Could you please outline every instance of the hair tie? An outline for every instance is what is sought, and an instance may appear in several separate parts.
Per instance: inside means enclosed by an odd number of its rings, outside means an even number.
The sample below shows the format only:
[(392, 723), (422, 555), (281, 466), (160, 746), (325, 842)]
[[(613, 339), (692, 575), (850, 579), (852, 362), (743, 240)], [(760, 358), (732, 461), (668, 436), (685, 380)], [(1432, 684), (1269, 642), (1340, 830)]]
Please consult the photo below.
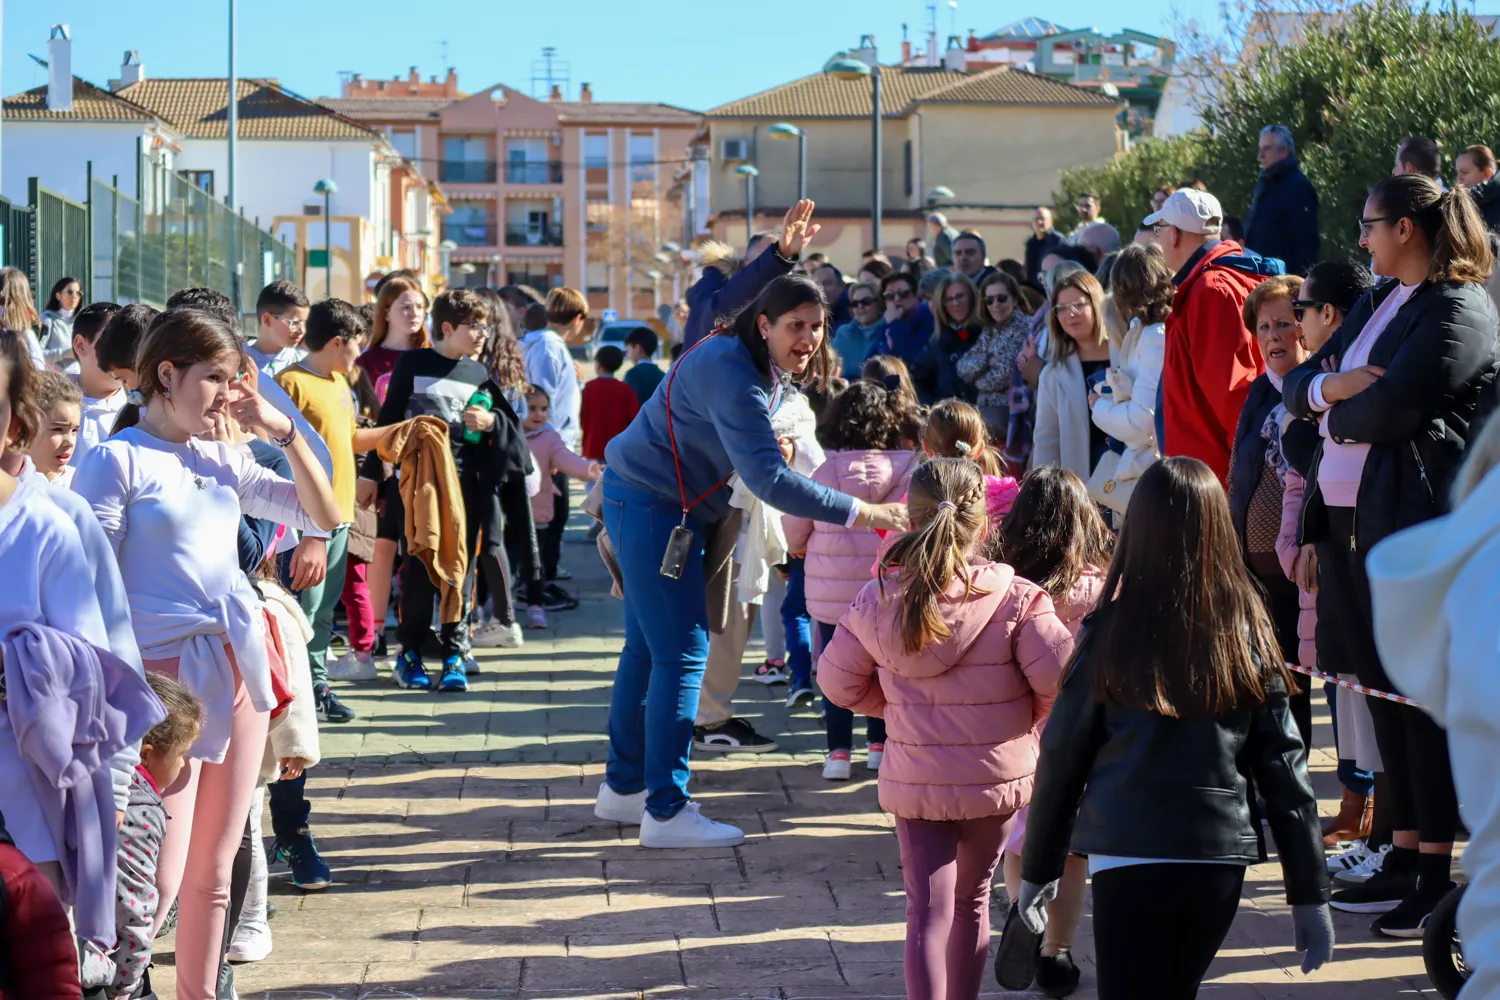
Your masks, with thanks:
[(956, 451), (962, 456), (968, 456), (972, 450), (972, 446), (967, 441), (959, 440), (954, 446)]
[(899, 375), (895, 374), (886, 374), (882, 376), (882, 383), (888, 392), (896, 392), (901, 386), (901, 380)]
[(143, 393), (136, 389), (131, 389), (126, 392), (125, 400), (128, 404), (141, 407), (146, 405), (146, 398)]
[(945, 510), (956, 512), (958, 508), (954, 502), (945, 500), (939, 503), (938, 508), (940, 511)]

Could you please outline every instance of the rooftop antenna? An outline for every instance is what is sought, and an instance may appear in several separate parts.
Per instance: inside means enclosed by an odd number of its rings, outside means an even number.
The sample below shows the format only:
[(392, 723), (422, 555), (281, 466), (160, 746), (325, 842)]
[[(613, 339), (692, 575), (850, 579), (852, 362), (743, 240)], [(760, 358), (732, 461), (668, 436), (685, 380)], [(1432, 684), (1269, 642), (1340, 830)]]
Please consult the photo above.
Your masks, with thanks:
[(532, 62), (531, 84), (532, 96), (540, 100), (547, 100), (554, 86), (559, 86), (565, 95), (570, 87), (570, 62), (556, 57), (557, 49), (552, 46), (543, 47), (541, 58)]
[(440, 43), (442, 59), (441, 64), (445, 71), (450, 67), (448, 56), (448, 40), (441, 40)]
[(948, 0), (948, 6), (950, 10), (950, 36), (957, 36), (956, 21), (956, 17), (959, 4), (957, 0)]

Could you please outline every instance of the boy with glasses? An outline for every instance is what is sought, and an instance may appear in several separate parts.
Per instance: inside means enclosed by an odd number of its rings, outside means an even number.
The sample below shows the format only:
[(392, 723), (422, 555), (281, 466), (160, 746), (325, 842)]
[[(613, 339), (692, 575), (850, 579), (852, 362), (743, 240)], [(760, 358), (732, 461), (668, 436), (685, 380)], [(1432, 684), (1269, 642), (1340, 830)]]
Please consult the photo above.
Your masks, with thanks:
[(300, 286), (284, 279), (278, 279), (265, 287), (258, 297), (256, 307), (259, 324), (258, 338), (246, 347), (247, 353), (262, 372), (274, 377), (289, 366), (303, 359), (308, 353), (301, 346), (305, 336), (309, 314), (309, 301)]

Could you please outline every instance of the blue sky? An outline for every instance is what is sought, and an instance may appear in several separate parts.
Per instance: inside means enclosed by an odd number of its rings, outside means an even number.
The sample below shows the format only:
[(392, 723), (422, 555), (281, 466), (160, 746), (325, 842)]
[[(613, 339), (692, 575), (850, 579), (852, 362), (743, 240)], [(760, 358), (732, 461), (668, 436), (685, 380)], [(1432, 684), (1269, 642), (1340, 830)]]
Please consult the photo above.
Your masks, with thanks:
[[(533, 62), (547, 44), (571, 64), (572, 92), (588, 80), (598, 100), (664, 101), (699, 111), (813, 71), (834, 51), (855, 46), (861, 33), (874, 33), (884, 59), (896, 59), (904, 21), (914, 40), (924, 39), (929, 16), (924, 0), (770, 0), (689, 4), (612, 0), (473, 0), (432, 4), (376, 0), (240, 0), (240, 75), (274, 77), (303, 96), (337, 96), (341, 69), (387, 78), (417, 64), (425, 78), (443, 68), (443, 41), (463, 89), (470, 92), (500, 81), (529, 92)], [(3, 87), (6, 95), (46, 83), (46, 75), (27, 55), (45, 56), (49, 24), (67, 22), (73, 30), (74, 73), (102, 86), (117, 73), (123, 50), (139, 48), (148, 76), (222, 76), (226, 71), (227, 0), (195, 4), (109, 0), (12, 0), (3, 7)], [(1026, 15), (1046, 16), (1070, 28), (1093, 26), (1109, 32), (1126, 26), (1154, 33), (1168, 33), (1174, 14), (1212, 18), (1214, 0), (1146, 0), (1128, 7), (1104, 0), (1021, 6), (989, 0), (962, 0), (953, 20), (946, 0), (937, 0), (939, 36), (974, 28), (982, 35)]]

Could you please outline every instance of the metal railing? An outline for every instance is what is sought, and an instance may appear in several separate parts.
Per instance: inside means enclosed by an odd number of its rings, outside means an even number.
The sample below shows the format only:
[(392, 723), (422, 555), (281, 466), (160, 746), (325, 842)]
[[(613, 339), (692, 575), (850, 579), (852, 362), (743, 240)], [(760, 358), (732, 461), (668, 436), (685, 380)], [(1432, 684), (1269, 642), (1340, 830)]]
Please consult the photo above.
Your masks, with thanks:
[(508, 161), (505, 165), (505, 179), (507, 184), (557, 184), (563, 182), (563, 167), (561, 161)]
[(564, 246), (562, 224), (536, 225), (523, 223), (506, 225), (505, 242), (507, 246)]
[(7, 199), (0, 197), (0, 266), (13, 266), (27, 274), (29, 282), (36, 283), (34, 247), (33, 214), (28, 206), (16, 206)]
[(86, 287), (89, 263), (87, 207), (40, 186), (36, 177), (28, 179), (28, 199), (34, 224), (31, 257), (30, 279), (38, 310), (43, 307), (53, 285), (62, 277), (72, 277)]
[(444, 219), (441, 225), (442, 238), (453, 242), (460, 246), (497, 246), (497, 225), (492, 222), (455, 222), (450, 219)]
[(469, 161), (465, 160), (445, 160), (439, 162), (439, 180), (443, 182), (458, 183), (495, 183), (497, 175), (497, 163), (492, 160)]

